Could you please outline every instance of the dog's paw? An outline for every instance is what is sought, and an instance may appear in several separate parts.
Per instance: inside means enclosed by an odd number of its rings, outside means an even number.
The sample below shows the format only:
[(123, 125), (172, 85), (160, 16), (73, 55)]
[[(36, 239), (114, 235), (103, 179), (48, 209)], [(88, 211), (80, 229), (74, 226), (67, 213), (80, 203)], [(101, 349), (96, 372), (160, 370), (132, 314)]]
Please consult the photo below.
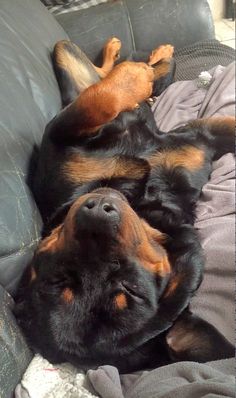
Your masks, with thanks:
[(115, 62), (120, 56), (121, 42), (118, 38), (114, 37), (112, 38), (110, 38), (106, 43), (104, 47), (104, 52), (105, 54), (109, 54), (109, 55)]
[(156, 49), (153, 50), (149, 58), (149, 62), (148, 63), (149, 65), (153, 65), (160, 61), (161, 60), (167, 58), (171, 58), (173, 55), (174, 51), (174, 47), (170, 44), (166, 44), (160, 46)]

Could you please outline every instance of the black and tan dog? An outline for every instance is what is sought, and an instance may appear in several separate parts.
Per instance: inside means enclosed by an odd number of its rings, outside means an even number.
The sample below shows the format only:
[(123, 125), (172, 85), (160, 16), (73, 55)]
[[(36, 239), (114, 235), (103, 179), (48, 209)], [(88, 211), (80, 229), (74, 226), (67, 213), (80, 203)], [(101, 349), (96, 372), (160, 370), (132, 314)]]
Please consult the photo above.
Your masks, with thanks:
[(44, 135), (34, 185), (34, 193), (46, 224), (45, 235), (23, 277), (17, 297), (16, 316), (32, 348), (54, 363), (68, 361), (85, 370), (103, 364), (115, 365), (123, 372), (157, 366), (179, 360), (207, 361), (232, 356), (234, 349), (215, 328), (192, 314), (187, 306), (202, 280), (204, 260), (198, 236), (193, 226), (195, 206), (203, 186), (209, 178), (212, 161), (227, 152), (234, 150), (234, 118), (228, 117), (194, 121), (167, 134), (158, 131), (150, 107), (145, 101), (152, 95), (158, 95), (171, 83), (174, 73), (173, 47), (169, 45), (159, 47), (143, 62), (125, 61), (113, 67), (121, 46), (119, 39), (113, 38), (107, 42), (104, 51), (104, 62), (101, 68), (96, 68), (74, 44), (64, 41), (57, 44), (52, 57), (65, 108), (48, 124)]

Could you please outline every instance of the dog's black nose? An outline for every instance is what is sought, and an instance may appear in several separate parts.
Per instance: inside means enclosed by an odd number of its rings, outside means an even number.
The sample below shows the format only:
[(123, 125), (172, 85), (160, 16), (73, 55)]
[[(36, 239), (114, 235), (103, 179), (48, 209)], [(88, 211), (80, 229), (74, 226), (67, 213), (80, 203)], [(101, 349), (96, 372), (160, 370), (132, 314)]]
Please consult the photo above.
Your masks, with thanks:
[(116, 217), (119, 212), (118, 208), (112, 199), (113, 198), (101, 198), (97, 197), (95, 198), (91, 198), (87, 199), (85, 203), (81, 206), (81, 211), (86, 213), (90, 216), (107, 217), (113, 218), (111, 217)]
[(93, 233), (102, 234), (102, 235), (111, 233), (116, 231), (116, 228), (120, 222), (121, 212), (116, 198), (109, 197), (107, 196), (98, 195), (88, 198), (81, 206), (76, 215), (77, 232)]

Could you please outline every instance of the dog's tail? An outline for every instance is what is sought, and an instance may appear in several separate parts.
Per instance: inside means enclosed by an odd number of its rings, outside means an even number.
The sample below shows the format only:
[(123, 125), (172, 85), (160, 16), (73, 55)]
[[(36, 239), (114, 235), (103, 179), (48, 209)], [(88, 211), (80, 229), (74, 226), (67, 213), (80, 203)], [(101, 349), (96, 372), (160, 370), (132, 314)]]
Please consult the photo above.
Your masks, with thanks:
[(233, 153), (235, 152), (235, 117), (231, 116), (218, 116), (216, 117), (198, 119), (193, 121), (188, 124), (195, 129), (199, 129), (199, 134), (201, 135), (203, 140), (208, 142), (208, 143), (214, 150), (213, 160), (216, 160), (228, 152)]

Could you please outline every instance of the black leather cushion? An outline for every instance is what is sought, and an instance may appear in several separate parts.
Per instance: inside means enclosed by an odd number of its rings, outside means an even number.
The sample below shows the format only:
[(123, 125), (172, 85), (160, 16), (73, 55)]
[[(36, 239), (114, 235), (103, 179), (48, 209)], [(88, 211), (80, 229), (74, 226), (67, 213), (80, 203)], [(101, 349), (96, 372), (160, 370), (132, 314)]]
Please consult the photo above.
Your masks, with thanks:
[(134, 48), (132, 35), (131, 34), (129, 17), (127, 11), (122, 2), (118, 1), (107, 3), (81, 11), (76, 11), (56, 16), (57, 20), (63, 27), (68, 34), (71, 40), (79, 46), (87, 55), (91, 60), (99, 64), (103, 46), (107, 39), (114, 36), (118, 37), (122, 42), (122, 46), (121, 59), (127, 56)]
[(30, 159), (33, 148), (39, 144), (46, 124), (58, 111), (61, 106), (59, 90), (53, 71), (50, 58), (50, 53), (56, 41), (67, 37), (63, 30), (39, 0), (1, 0), (0, 11), (0, 151), (0, 168), (1, 172), (0, 185), (0, 282), (9, 292), (14, 293), (17, 282), (25, 266), (30, 259), (39, 238), (41, 223), (41, 219), (30, 190), (26, 182)]
[(13, 300), (0, 285), (0, 398), (8, 398), (12, 397), (12, 393), (14, 388), (21, 378), (23, 373), (27, 367), (32, 357), (32, 354), (28, 348), (12, 314)]
[(71, 40), (80, 46), (93, 61), (99, 61), (102, 47), (107, 38), (113, 36), (119, 37), (122, 41), (122, 46), (121, 59), (128, 56), (131, 51), (138, 50), (145, 50), (150, 51), (160, 44), (167, 43), (171, 43), (177, 48), (185, 46), (201, 40), (214, 39), (214, 28), (211, 14), (207, 0), (186, 0), (182, 1), (176, 0), (119, 0), (90, 8), (87, 10), (74, 12), (58, 15), (57, 19), (68, 34)]

